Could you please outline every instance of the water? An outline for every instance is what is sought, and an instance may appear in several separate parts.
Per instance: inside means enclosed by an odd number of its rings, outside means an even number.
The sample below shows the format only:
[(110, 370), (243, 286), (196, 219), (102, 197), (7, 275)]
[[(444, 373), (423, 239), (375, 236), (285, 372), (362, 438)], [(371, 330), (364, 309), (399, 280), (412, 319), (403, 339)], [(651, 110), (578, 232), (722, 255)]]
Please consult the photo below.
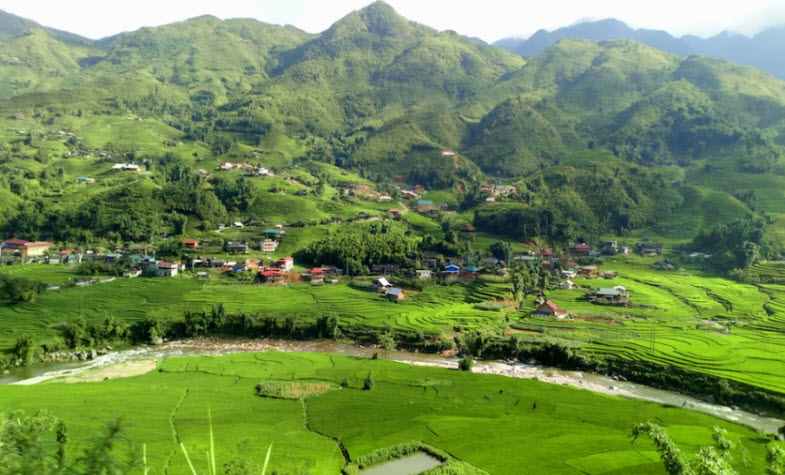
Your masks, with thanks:
[(410, 456), (397, 459), (359, 471), (363, 475), (416, 475), (437, 467), (443, 463), (430, 455), (423, 452), (419, 452)]
[[(365, 347), (325, 340), (308, 342), (273, 340), (206, 340), (172, 342), (156, 347), (143, 347), (107, 354), (88, 362), (61, 363), (22, 369), (0, 376), (0, 384), (12, 384), (29, 385), (69, 376), (74, 376), (86, 371), (138, 360), (159, 360), (167, 357), (211, 355), (222, 355), (235, 353), (269, 351), (330, 353), (359, 357), (370, 357), (377, 353), (388, 359), (411, 365), (457, 369), (459, 360), (438, 355), (396, 351), (385, 352), (373, 347)], [(738, 409), (708, 403), (674, 392), (656, 389), (642, 385), (618, 381), (602, 375), (572, 371), (565, 371), (517, 362), (492, 361), (476, 363), (472, 371), (482, 374), (492, 374), (521, 379), (535, 379), (545, 383), (564, 385), (599, 393), (647, 401), (692, 410), (744, 425), (766, 433), (774, 433), (785, 424), (785, 420), (764, 417)]]

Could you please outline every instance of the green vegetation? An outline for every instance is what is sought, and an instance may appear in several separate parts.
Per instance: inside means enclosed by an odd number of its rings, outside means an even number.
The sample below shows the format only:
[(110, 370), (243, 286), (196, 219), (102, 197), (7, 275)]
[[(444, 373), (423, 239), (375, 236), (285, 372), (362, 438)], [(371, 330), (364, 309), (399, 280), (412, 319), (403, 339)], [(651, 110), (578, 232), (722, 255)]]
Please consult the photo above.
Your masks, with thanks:
[[(633, 446), (628, 433), (640, 421), (655, 420), (668, 429), (674, 441), (689, 451), (710, 443), (713, 426), (724, 429), (737, 448), (732, 463), (739, 473), (763, 473), (767, 441), (751, 430), (682, 409), (593, 394), (589, 392), (531, 381), (430, 368), (407, 366), (383, 360), (365, 360), (334, 355), (263, 353), (212, 357), (166, 359), (157, 370), (144, 376), (86, 384), (51, 383), (32, 387), (0, 386), (0, 401), (5, 408), (30, 411), (45, 407), (68, 426), (67, 460), (75, 460), (106, 421), (124, 415), (124, 436), (138, 447), (144, 443), (152, 474), (166, 467), (171, 474), (191, 473), (178, 445), (181, 440), (197, 466), (209, 450), (207, 410), (211, 410), (215, 437), (215, 457), (221, 467), (235, 459), (245, 460), (249, 466), (260, 468), (272, 443), (269, 472), (338, 473), (346, 462), (341, 447), (353, 462), (417, 441), (489, 473), (516, 473), (522, 465), (535, 472), (556, 474), (624, 472), (662, 474), (655, 446), (640, 440)], [(259, 398), (253, 388), (259, 383), (330, 384), (336, 389), (301, 399)], [(376, 384), (371, 392), (360, 389), (370, 371)], [(528, 448), (510, 452), (510, 446)], [(349, 385), (337, 390), (342, 379)]]
[[(457, 350), (467, 371), (475, 358), (504, 357), (601, 372), (768, 412), (785, 410), (785, 267), (779, 262), (785, 238), (785, 83), (751, 70), (700, 57), (679, 58), (633, 42), (562, 41), (531, 61), (458, 35), (409, 22), (381, 1), (347, 16), (319, 35), (252, 21), (202, 17), (96, 41), (83, 40), (16, 19), (0, 22), (0, 229), (3, 238), (56, 241), (50, 256), (67, 249), (125, 256), (69, 266), (30, 262), (0, 267), (0, 346), (14, 366), (62, 352), (190, 337), (219, 336), (338, 339), (431, 352)], [(541, 473), (660, 473), (654, 450), (634, 451), (623, 440), (637, 417), (661, 418), (692, 449), (708, 441), (707, 420), (685, 412), (571, 392), (561, 400), (561, 388), (351, 360), (282, 356), (269, 365), (262, 359), (168, 361), (159, 373), (134, 380), (64, 388), (50, 402), (80, 435), (95, 431), (98, 419), (111, 420), (106, 400), (122, 401), (123, 410), (150, 419), (131, 429), (133, 438), (149, 444), (156, 465), (183, 472), (179, 442), (197, 459), (205, 450), (192, 433), (206, 407), (212, 406), (227, 438), (220, 460), (250, 453), (255, 464), (273, 441), (278, 472), (336, 473), (347, 461), (335, 441), (355, 458), (416, 441), (452, 454), (436, 473), (509, 473), (524, 464)], [(606, 281), (577, 277), (572, 287), (546, 271), (543, 262), (518, 263), (516, 253), (552, 248), (557, 256), (577, 242), (628, 241), (647, 238), (667, 243), (665, 257), (610, 257), (602, 263)], [(256, 285), (253, 273), (185, 272), (176, 278), (117, 279), (150, 254), (172, 260), (209, 259), (266, 265), (280, 257), (295, 256), (297, 266), (286, 285)], [(629, 289), (633, 303), (623, 307), (595, 305), (585, 295), (602, 286)], [(381, 266), (407, 298), (394, 303), (372, 288), (373, 266)], [(41, 406), (39, 388), (1, 388), (15, 406)], [(305, 266), (341, 267), (347, 276), (301, 283)], [(746, 430), (727, 425), (735, 444), (762, 453), (762, 446)], [(532, 316), (544, 299), (565, 310), (567, 319)], [(286, 230), (273, 253), (260, 248), (266, 229)], [(236, 241), (250, 244), (249, 255), (228, 255), (224, 245)], [(461, 265), (462, 275), (439, 275), (448, 261)], [(383, 426), (366, 426), (377, 414), (385, 414)], [(598, 263), (594, 254), (579, 256), (579, 264)], [(603, 403), (621, 408), (604, 419)], [(490, 253), (498, 260), (475, 275)], [(184, 238), (198, 239), (199, 247), (186, 249)], [(414, 271), (433, 267), (434, 279)], [(22, 261), (2, 251), (2, 261)], [(517, 443), (528, 448), (506, 456)]]

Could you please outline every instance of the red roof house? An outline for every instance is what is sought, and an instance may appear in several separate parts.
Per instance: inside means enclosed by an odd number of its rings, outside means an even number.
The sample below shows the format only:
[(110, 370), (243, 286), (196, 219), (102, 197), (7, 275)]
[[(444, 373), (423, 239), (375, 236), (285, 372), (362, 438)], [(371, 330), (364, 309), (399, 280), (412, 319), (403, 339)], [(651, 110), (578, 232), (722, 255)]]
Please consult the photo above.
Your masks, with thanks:
[(550, 300), (548, 300), (539, 306), (533, 315), (542, 316), (547, 316), (559, 318), (564, 318), (568, 316), (568, 312), (558, 306), (557, 304)]

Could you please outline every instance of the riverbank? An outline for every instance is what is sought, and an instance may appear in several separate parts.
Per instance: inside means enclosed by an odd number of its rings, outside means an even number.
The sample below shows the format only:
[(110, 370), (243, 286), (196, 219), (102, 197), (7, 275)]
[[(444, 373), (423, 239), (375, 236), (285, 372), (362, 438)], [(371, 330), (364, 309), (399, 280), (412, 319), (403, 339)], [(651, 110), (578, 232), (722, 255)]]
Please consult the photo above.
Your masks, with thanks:
[[(450, 370), (458, 370), (458, 359), (450, 353), (434, 354), (399, 351), (385, 351), (373, 346), (364, 346), (330, 340), (297, 341), (268, 339), (252, 340), (231, 340), (211, 338), (173, 341), (158, 346), (138, 348), (104, 355), (79, 367), (53, 371), (12, 383), (23, 385), (38, 384), (46, 382), (95, 382), (119, 378), (137, 376), (155, 369), (157, 362), (169, 357), (188, 356), (217, 356), (238, 353), (268, 352), (273, 351), (293, 353), (331, 353), (362, 358), (371, 358), (376, 356), (408, 365), (438, 367)], [(479, 361), (473, 367), (472, 372), (521, 379), (531, 379), (550, 384), (568, 386), (606, 395), (647, 401), (696, 411), (748, 426), (765, 433), (774, 433), (785, 424), (785, 420), (761, 416), (735, 408), (709, 403), (675, 392), (657, 389), (596, 374), (578, 371), (569, 371), (512, 361)]]

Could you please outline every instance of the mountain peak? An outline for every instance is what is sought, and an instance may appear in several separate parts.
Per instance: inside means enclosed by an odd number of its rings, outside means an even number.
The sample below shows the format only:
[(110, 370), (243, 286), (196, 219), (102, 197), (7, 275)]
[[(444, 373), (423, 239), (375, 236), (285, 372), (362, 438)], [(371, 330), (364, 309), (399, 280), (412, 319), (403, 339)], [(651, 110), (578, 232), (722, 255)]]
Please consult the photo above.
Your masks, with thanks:
[(393, 7), (383, 1), (377, 1), (364, 8), (351, 13), (336, 23), (328, 30), (332, 35), (348, 33), (355, 33), (363, 31), (380, 36), (398, 36), (407, 33), (411, 27), (409, 21), (397, 13)]

